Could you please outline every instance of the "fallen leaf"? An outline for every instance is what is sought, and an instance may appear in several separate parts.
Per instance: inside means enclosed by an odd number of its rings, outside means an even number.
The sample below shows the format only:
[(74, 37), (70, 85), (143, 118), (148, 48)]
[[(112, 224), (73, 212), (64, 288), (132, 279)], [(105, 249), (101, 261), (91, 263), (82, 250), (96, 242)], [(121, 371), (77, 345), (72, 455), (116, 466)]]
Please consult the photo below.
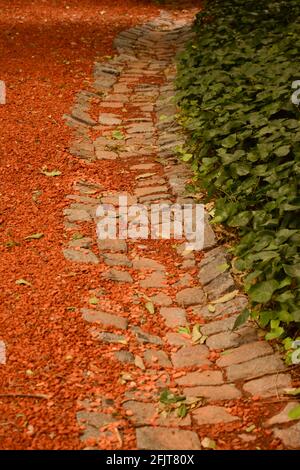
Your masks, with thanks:
[(239, 314), (235, 321), (234, 325), (233, 326), (232, 331), (234, 331), (245, 323), (248, 319), (251, 313), (248, 309), (244, 309), (241, 314)]
[(121, 376), (121, 378), (125, 381), (130, 381), (132, 380), (132, 376), (128, 373), (124, 372), (126, 373), (122, 373)]
[(32, 284), (24, 279), (21, 278), (21, 279), (16, 280), (15, 284), (16, 283), (18, 285), (22, 285), (31, 286)]
[(156, 173), (144, 173), (146, 174), (141, 174), (135, 177), (137, 178), (134, 179), (142, 179), (147, 178), (152, 176), (156, 176)]
[(297, 406), (291, 410), (289, 411), (288, 416), (289, 418), (294, 420), (295, 419), (300, 419), (300, 405)]
[(61, 175), (61, 171), (57, 170), (48, 171), (47, 169), (43, 169), (42, 171), (41, 169), (41, 173), (48, 177), (52, 177), (59, 176)]
[(192, 342), (195, 344), (199, 343), (201, 339), (202, 335), (199, 324), (197, 324), (193, 326), (192, 335)]
[(224, 264), (221, 264), (217, 266), (217, 270), (222, 273), (226, 271), (229, 267), (230, 266), (226, 263), (222, 263)]
[(143, 360), (140, 356), (136, 355), (135, 358), (134, 362), (136, 367), (140, 368), (141, 370), (145, 370), (146, 368), (144, 364)]
[(117, 140), (123, 140), (125, 138), (124, 134), (120, 131), (117, 130), (112, 132), (112, 137)]
[(179, 327), (178, 329), (178, 333), (186, 335), (190, 335), (191, 333), (190, 329), (187, 325), (187, 327)]
[(248, 434), (249, 433), (253, 431), (256, 427), (253, 423), (252, 425), (248, 426), (245, 430)]
[(92, 305), (97, 305), (99, 303), (99, 299), (98, 298), (94, 296), (95, 297), (91, 297), (89, 300), (89, 303)]
[(147, 309), (150, 314), (154, 314), (155, 312), (155, 308), (153, 303), (152, 302), (148, 302), (145, 304), (145, 308)]
[(284, 389), (284, 393), (290, 395), (295, 396), (300, 395), (300, 388), (286, 388), (288, 389)]
[(215, 449), (216, 447), (216, 442), (212, 439), (208, 437), (206, 437), (202, 439), (201, 443), (202, 447), (209, 449)]
[(25, 240), (38, 239), (42, 238), (45, 235), (42, 233), (35, 233), (33, 234), (32, 234), (28, 236), (25, 237)]
[(228, 302), (230, 300), (231, 300), (236, 297), (239, 293), (238, 289), (228, 293), (218, 299), (215, 300), (210, 303), (215, 304), (216, 304)]
[(181, 403), (179, 407), (178, 408), (177, 413), (178, 417), (182, 418), (186, 417), (186, 416), (188, 413), (188, 408), (185, 403)]

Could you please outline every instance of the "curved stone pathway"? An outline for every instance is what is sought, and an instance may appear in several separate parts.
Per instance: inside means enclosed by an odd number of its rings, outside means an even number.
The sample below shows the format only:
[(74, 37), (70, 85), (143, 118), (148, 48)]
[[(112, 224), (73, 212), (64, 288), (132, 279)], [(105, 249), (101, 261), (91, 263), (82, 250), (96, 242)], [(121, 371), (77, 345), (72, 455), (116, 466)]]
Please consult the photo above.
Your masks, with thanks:
[[(100, 203), (118, 207), (120, 194), (126, 195), (129, 204), (142, 203), (147, 206), (153, 203), (195, 203), (185, 192), (186, 183), (192, 175), (189, 169), (177, 159), (174, 149), (184, 142), (175, 116), (177, 111), (174, 101), (175, 56), (191, 35), (190, 26), (186, 20), (177, 20), (164, 13), (159, 18), (121, 33), (115, 40), (118, 55), (104, 63), (95, 63), (92, 90), (78, 92), (71, 114), (64, 117), (74, 132), (70, 153), (86, 163), (87, 174), (94, 165), (101, 174), (102, 165), (110, 169), (114, 190), (108, 190), (94, 178), (75, 181), (64, 212), (67, 242), (64, 248), (64, 256), (72, 263), (103, 266), (100, 281), (105, 305), (105, 291), (115, 292), (115, 288), (134, 293), (131, 298), (133, 309), (128, 308), (127, 300), (123, 305), (111, 303), (111, 294), (107, 299), (107, 310), (97, 307), (99, 292), (95, 294), (94, 304), (82, 309), (82, 317), (89, 326), (92, 340), (102, 343), (104, 355), (109, 350), (117, 363), (127, 365), (120, 379), (126, 390), (122, 399), (124, 415), (136, 430), (136, 445), (138, 449), (198, 449), (213, 447), (212, 438), (232, 448), (255, 448), (280, 438), (285, 448), (300, 446), (300, 423), (288, 421), (287, 412), (293, 404), (280, 403), (284, 389), (291, 386), (291, 379), (279, 354), (267, 343), (261, 340), (256, 326), (250, 322), (235, 332), (230, 331), (236, 317), (248, 301), (239, 291), (229, 271), (226, 252), (217, 242), (206, 215), (204, 248), (202, 252), (186, 250), (185, 244), (177, 240), (134, 240), (130, 239), (96, 240), (97, 208)], [(101, 440), (101, 435), (109, 439), (111, 431), (107, 430), (118, 419), (109, 411), (114, 401), (103, 399), (97, 410), (86, 397), (76, 417), (85, 428), (81, 438), (90, 448), (90, 439)], [(258, 424), (252, 422), (251, 407), (260, 406), (265, 411), (268, 402), (269, 408)], [(122, 435), (117, 430), (120, 447), (122, 443)]]

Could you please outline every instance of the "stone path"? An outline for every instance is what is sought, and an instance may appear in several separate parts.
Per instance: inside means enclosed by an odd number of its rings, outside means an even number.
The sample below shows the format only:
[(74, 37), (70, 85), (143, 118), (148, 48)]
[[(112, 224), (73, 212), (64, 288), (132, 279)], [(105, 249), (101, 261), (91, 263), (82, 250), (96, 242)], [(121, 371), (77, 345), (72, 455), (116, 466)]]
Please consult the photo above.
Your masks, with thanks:
[[(267, 343), (261, 340), (257, 328), (250, 322), (235, 332), (230, 331), (236, 318), (248, 301), (239, 291), (228, 269), (226, 252), (217, 242), (206, 215), (205, 242), (203, 252), (186, 250), (184, 242), (177, 240), (134, 240), (130, 239), (96, 240), (96, 224), (102, 219), (96, 214), (99, 203), (118, 207), (120, 194), (127, 195), (129, 204), (142, 203), (147, 206), (156, 202), (185, 204), (195, 201), (185, 193), (186, 182), (191, 178), (191, 170), (177, 160), (175, 147), (184, 143), (177, 120), (174, 100), (175, 56), (190, 36), (190, 25), (163, 13), (159, 18), (121, 33), (115, 40), (118, 55), (104, 63), (94, 63), (93, 90), (78, 92), (71, 114), (64, 117), (74, 133), (70, 152), (86, 164), (86, 174), (92, 169), (100, 177), (75, 181), (64, 212), (67, 243), (64, 248), (64, 256), (73, 263), (100, 267), (101, 277), (93, 304), (82, 309), (82, 318), (90, 326), (91, 338), (103, 345), (103, 354), (112, 354), (109, 365), (124, 364), (124, 371), (119, 380), (124, 385), (123, 414), (128, 420), (128, 425), (136, 428), (136, 448), (141, 449), (199, 449), (211, 446), (210, 437), (223, 442), (230, 442), (233, 448), (251, 448), (280, 439), (286, 449), (300, 446), (300, 422), (290, 422), (286, 416), (291, 403), (278, 414), (278, 406), (272, 409), (272, 402), (280, 401), (284, 389), (291, 386), (291, 379), (279, 354)], [(115, 401), (104, 398), (98, 408), (92, 405), (92, 397), (86, 396), (77, 415), (78, 422), (86, 427), (81, 438), (90, 448), (90, 438), (110, 437), (109, 427), (119, 419), (110, 411)], [(265, 416), (261, 416), (260, 431), (251, 420), (251, 407), (259, 403), (259, 399), (271, 404)], [(110, 170), (112, 191), (101, 183), (101, 173)], [(120, 289), (126, 297), (122, 306), (119, 300)], [(101, 309), (97, 304), (101, 296)]]

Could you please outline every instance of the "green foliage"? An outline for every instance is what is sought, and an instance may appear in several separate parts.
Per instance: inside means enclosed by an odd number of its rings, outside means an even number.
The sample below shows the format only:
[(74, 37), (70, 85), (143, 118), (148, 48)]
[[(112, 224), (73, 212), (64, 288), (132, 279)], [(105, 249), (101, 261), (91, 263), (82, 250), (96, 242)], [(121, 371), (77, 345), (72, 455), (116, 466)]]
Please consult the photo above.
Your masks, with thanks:
[[(185, 160), (191, 164), (197, 178), (206, 189), (209, 198), (213, 196), (216, 201), (214, 222), (226, 224), (239, 230), (240, 238), (235, 250), (237, 270), (244, 271), (245, 288), (251, 301), (251, 314), (256, 317), (263, 327), (270, 326), (269, 339), (281, 337), (288, 331), (295, 331), (300, 325), (300, 252), (299, 182), (300, 166), (300, 135), (299, 108), (291, 103), (292, 82), (300, 78), (298, 62), (300, 54), (300, 2), (296, 0), (285, 1), (281, 0), (211, 0), (207, 3), (205, 11), (198, 14), (195, 25), (195, 38), (182, 55), (178, 67), (178, 101), (182, 110), (181, 121), (189, 135), (188, 144), (182, 152)], [(247, 319), (249, 312), (245, 312), (243, 317), (238, 323)]]

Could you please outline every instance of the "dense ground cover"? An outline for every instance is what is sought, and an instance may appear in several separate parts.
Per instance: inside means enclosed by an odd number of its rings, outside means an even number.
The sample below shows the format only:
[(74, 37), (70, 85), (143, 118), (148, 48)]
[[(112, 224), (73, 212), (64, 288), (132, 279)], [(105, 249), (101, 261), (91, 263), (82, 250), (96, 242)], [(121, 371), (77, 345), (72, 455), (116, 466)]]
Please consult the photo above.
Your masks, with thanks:
[(299, 200), (300, 142), (299, 108), (291, 102), (292, 83), (300, 77), (297, 61), (299, 57), (300, 5), (298, 1), (246, 0), (232, 0), (228, 1), (210, 0), (203, 11), (199, 13), (195, 25), (195, 38), (181, 58), (177, 83), (179, 89), (178, 100), (182, 109), (182, 122), (189, 134), (188, 147), (184, 152), (183, 159), (190, 162), (195, 172), (195, 180), (205, 187), (209, 198), (213, 197), (215, 201), (214, 222), (224, 224), (237, 230), (240, 237), (234, 249), (234, 270), (242, 274), (245, 287), (251, 302), (251, 307), (242, 314), (238, 321), (245, 321), (251, 313), (263, 327), (269, 327), (267, 338), (285, 337), (286, 348), (290, 350), (292, 342), (296, 337), (300, 321), (299, 300), (300, 256), (299, 252), (300, 236)]

